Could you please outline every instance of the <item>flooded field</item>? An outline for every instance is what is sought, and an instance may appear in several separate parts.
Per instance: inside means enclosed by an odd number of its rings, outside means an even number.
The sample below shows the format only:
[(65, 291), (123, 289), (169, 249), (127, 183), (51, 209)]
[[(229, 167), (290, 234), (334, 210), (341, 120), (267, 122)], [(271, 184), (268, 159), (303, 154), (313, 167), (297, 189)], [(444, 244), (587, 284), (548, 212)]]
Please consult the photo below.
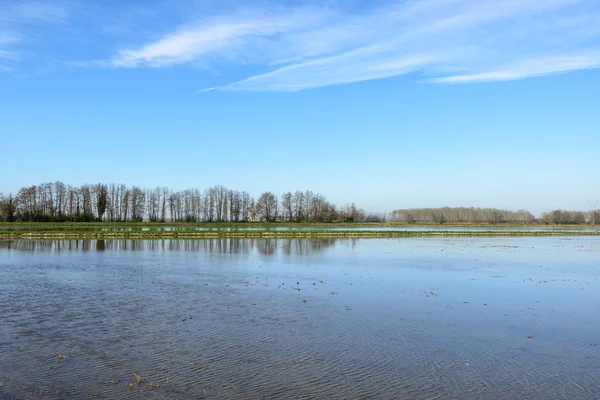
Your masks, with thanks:
[(0, 241), (0, 399), (118, 399), (122, 398), (175, 399), (357, 399), (368, 398), (395, 399), (597, 399), (600, 388), (600, 237), (520, 237), (512, 238), (294, 239)]

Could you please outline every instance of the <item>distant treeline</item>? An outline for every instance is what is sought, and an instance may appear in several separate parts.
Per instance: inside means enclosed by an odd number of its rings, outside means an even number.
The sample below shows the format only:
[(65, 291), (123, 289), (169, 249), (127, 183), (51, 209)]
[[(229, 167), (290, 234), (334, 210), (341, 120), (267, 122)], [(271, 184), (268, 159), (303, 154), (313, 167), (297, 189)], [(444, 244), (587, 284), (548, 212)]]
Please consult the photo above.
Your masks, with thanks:
[(87, 222), (100, 221), (123, 222), (240, 222), (255, 221), (274, 222), (278, 221), (295, 222), (385, 222), (385, 214), (368, 213), (352, 204), (340, 207), (330, 203), (325, 196), (308, 190), (283, 193), (280, 197), (271, 192), (262, 193), (256, 200), (245, 191), (232, 190), (218, 184), (205, 190), (193, 189), (177, 191), (164, 187), (149, 189), (112, 183), (87, 184), (77, 187), (57, 182), (21, 188), (16, 195), (0, 195), (0, 222)]
[(530, 224), (534, 223), (553, 224), (600, 224), (600, 210), (582, 211), (577, 211), (555, 210), (542, 214), (540, 218), (536, 218), (531, 212), (524, 210), (514, 211), (491, 208), (475, 208), (457, 207), (455, 208), (446, 207), (440, 208), (399, 209), (392, 212), (389, 219), (394, 222), (415, 223), (433, 223), (437, 224), (452, 223), (495, 224), (500, 224), (504, 223), (513, 224)]
[(534, 223), (553, 224), (600, 224), (600, 210), (580, 211), (554, 210), (543, 214), (538, 218), (526, 210), (513, 211), (493, 208), (473, 208), (459, 207), (400, 209), (389, 213), (368, 213), (352, 204), (337, 206), (331, 203), (322, 195), (309, 190), (288, 192), (278, 196), (271, 192), (264, 192), (256, 199), (247, 192), (229, 189), (221, 185), (216, 185), (204, 190), (190, 189), (177, 191), (164, 187), (149, 189), (113, 183), (103, 183), (72, 186), (59, 181), (21, 188), (17, 194), (0, 195), (0, 222), (92, 222), (96, 221), (127, 222), (248, 222), (256, 221), (267, 222), (387, 222), (438, 224), (450, 223), (495, 224), (530, 224)]

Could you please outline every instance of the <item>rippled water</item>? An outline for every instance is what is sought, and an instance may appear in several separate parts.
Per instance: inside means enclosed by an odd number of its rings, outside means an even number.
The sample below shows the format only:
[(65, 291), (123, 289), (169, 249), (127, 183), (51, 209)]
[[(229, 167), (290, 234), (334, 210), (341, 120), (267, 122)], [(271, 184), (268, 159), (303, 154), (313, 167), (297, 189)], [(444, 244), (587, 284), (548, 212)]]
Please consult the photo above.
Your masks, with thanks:
[[(482, 399), (597, 399), (600, 387), (600, 238), (591, 237), (553, 238), (349, 239), (164, 240), (32, 241), (0, 242), (0, 397), (24, 399), (134, 398), (245, 399), (285, 398)], [(138, 386), (134, 372), (144, 380)]]

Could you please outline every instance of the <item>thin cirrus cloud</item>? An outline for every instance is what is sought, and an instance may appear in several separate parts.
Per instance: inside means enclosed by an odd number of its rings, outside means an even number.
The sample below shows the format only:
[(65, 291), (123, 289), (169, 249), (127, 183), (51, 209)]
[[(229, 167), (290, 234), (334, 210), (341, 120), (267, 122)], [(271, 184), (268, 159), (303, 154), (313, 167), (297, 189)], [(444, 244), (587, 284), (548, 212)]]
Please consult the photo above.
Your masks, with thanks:
[(168, 34), (155, 41), (142, 46), (136, 49), (126, 49), (119, 51), (115, 57), (107, 61), (102, 61), (101, 65), (109, 67), (163, 67), (189, 63), (202, 63), (207, 60), (224, 59), (236, 62), (243, 62), (263, 63), (268, 62), (269, 54), (273, 55), (277, 50), (277, 45), (273, 38), (280, 35), (316, 26), (324, 20), (324, 15), (299, 11), (293, 11), (282, 15), (251, 13), (240, 13), (232, 16), (208, 18), (196, 23), (189, 23), (177, 29), (174, 33)]
[[(220, 73), (213, 78), (219, 81), (202, 91), (294, 91), (417, 73), (427, 82), (443, 84), (512, 80), (600, 67), (600, 3), (596, 0), (493, 0), (379, 0), (368, 2), (307, 2), (303, 5), (264, 0), (246, 8), (234, 7), (245, 3), (229, 0), (227, 13), (214, 8), (193, 9), (199, 2), (177, 3), (164, 2), (146, 3), (147, 13), (142, 9), (114, 9), (77, 0), (35, 1), (19, 2), (0, 2), (0, 69), (9, 70), (32, 60), (59, 59), (62, 53), (79, 60), (107, 51), (110, 57), (92, 56), (92, 61), (71, 62), (70, 65), (110, 68), (169, 68), (177, 66), (203, 67)], [(233, 70), (236, 77), (228, 80), (228, 72)], [(105, 34), (116, 30), (120, 35)], [(110, 29), (102, 29), (103, 24), (108, 24)]]
[(41, 36), (42, 31), (49, 26), (53, 26), (64, 23), (67, 19), (68, 13), (66, 8), (56, 4), (33, 1), (24, 1), (20, 2), (4, 2), (0, 3), (0, 71), (12, 71), (15, 64), (23, 58), (22, 55), (27, 52), (28, 46), (35, 42), (34, 36)]
[(457, 75), (433, 79), (430, 81), (441, 83), (458, 83), (485, 82), (522, 79), (530, 77), (561, 73), (571, 71), (598, 68), (600, 68), (600, 51), (594, 54), (570, 56), (566, 55), (557, 57), (544, 57), (522, 61), (506, 66), (501, 69), (487, 72), (461, 75)]
[(485, 1), (475, 0), (417, 0), (389, 2), (358, 12), (310, 9), (281, 10), (276, 14), (254, 10), (253, 14), (215, 17), (188, 24), (161, 38), (136, 48), (123, 49), (101, 65), (111, 67), (166, 67), (183, 64), (200, 65), (225, 63), (262, 69), (261, 74), (199, 91), (295, 91), (326, 86), (390, 77), (417, 72), (426, 76), (427, 81), (435, 83), (463, 83), (511, 80), (600, 67), (600, 29), (596, 21), (600, 20), (600, 7), (595, 0), (548, 0), (540, 1), (506, 0)]

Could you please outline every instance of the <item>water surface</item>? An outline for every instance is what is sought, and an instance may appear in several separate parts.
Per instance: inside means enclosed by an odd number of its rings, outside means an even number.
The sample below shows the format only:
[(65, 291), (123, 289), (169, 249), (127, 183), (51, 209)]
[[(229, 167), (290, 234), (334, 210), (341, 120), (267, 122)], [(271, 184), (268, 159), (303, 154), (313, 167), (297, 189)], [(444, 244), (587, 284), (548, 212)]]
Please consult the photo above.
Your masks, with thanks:
[[(600, 237), (517, 238), (289, 239), (151, 240), (73, 240), (0, 242), (0, 394), (19, 399), (106, 398), (249, 398), (354, 398), (415, 399), (445, 398), (518, 399), (597, 399), (600, 386)], [(144, 380), (138, 387), (134, 372)]]

